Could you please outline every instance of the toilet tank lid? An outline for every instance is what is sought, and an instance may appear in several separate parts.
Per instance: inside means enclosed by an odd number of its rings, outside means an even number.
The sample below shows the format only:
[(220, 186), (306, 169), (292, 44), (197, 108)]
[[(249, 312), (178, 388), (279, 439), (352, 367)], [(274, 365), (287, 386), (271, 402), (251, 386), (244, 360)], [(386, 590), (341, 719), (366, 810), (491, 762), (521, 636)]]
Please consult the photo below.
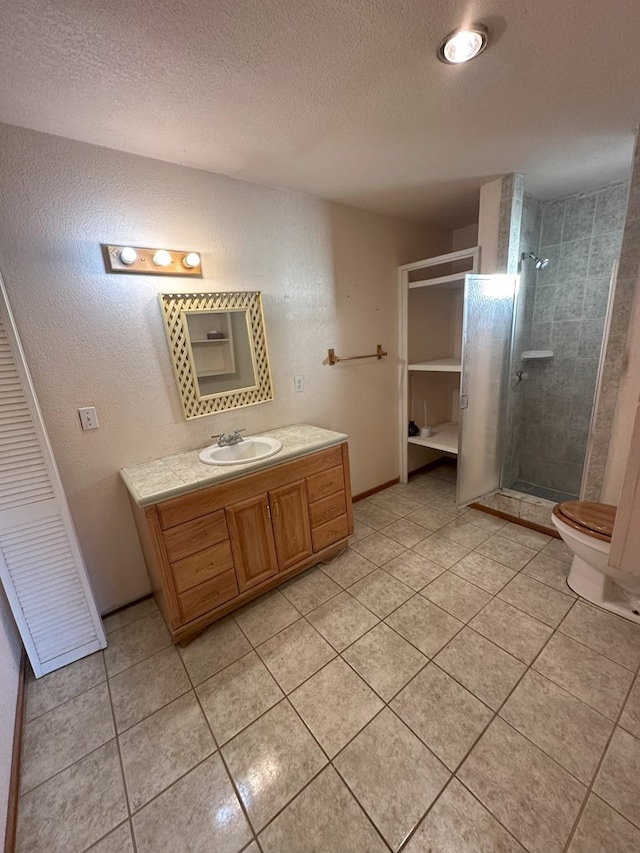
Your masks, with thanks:
[(610, 505), (587, 501), (571, 501), (558, 504), (559, 513), (580, 527), (587, 529), (610, 539), (613, 529), (617, 507)]

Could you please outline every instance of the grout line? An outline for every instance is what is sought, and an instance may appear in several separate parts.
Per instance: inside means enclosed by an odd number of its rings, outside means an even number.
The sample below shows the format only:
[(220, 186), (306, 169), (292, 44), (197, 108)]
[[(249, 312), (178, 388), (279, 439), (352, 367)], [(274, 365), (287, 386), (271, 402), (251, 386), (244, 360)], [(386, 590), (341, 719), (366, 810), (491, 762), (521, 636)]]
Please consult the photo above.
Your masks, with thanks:
[(120, 769), (122, 786), (124, 793), (125, 803), (127, 810), (129, 827), (132, 843), (134, 853), (137, 851), (137, 844), (133, 828), (131, 807), (124, 769), (124, 765), (122, 755), (115, 714), (115, 709), (113, 703), (113, 699), (111, 691), (111, 686), (107, 677), (107, 686), (110, 706), (114, 728), (116, 735), (115, 739)]

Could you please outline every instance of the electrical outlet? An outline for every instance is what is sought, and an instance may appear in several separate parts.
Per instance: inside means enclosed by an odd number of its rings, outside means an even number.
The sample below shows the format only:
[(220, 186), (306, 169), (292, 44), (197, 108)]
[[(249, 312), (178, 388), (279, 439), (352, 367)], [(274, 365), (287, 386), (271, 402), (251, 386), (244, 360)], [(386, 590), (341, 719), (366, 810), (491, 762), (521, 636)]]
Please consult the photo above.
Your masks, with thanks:
[(303, 376), (294, 376), (294, 388), (295, 392), (300, 392), (304, 391), (304, 380)]
[(78, 409), (81, 425), (83, 430), (91, 430), (99, 428), (99, 424), (95, 407), (87, 407)]

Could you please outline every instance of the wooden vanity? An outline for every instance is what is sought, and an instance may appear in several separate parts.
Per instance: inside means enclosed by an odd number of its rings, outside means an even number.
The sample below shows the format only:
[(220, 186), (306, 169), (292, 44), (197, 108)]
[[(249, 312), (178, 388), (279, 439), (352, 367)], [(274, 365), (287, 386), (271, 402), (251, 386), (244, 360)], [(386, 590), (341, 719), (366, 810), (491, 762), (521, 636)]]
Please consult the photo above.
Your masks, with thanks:
[(181, 494), (149, 503), (132, 487), (132, 469), (123, 469), (153, 590), (174, 642), (188, 641), (211, 623), (319, 561), (331, 558), (345, 548), (353, 527), (347, 436), (315, 428), (309, 428), (344, 440), (322, 450), (294, 451), (291, 461), (274, 462), (272, 458), (268, 467), (233, 466), (245, 469), (234, 474), (223, 471), (217, 475), (225, 481), (199, 486), (188, 485)]

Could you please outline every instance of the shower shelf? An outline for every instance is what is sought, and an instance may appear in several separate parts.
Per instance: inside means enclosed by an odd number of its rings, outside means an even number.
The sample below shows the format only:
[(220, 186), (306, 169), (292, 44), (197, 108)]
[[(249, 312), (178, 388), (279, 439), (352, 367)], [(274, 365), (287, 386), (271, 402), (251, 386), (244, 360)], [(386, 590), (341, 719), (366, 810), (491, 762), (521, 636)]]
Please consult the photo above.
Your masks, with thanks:
[(450, 372), (461, 372), (461, 359), (458, 357), (446, 357), (417, 363), (409, 364), (407, 368), (411, 371), (427, 371)]
[(522, 352), (521, 356), (521, 360), (531, 360), (550, 359), (554, 357), (554, 352), (550, 350), (531, 350)]
[(454, 454), (458, 454), (458, 445), (459, 427), (458, 423), (449, 422), (445, 422), (432, 427), (432, 434), (429, 438), (413, 437), (408, 438), (409, 443), (447, 452)]

